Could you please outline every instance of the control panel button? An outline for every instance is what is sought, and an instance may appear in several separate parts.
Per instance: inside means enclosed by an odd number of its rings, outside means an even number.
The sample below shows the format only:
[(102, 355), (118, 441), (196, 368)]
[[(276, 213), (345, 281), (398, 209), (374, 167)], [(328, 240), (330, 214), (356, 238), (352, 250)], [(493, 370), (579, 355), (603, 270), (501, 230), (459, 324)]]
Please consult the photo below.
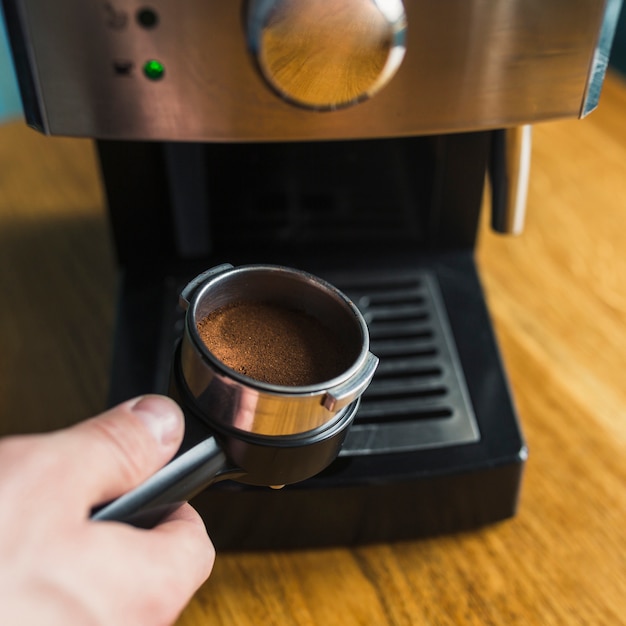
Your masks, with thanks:
[(144, 28), (149, 29), (155, 28), (159, 22), (159, 17), (157, 13), (152, 9), (148, 7), (145, 7), (138, 10), (136, 14), (136, 19), (138, 24)]

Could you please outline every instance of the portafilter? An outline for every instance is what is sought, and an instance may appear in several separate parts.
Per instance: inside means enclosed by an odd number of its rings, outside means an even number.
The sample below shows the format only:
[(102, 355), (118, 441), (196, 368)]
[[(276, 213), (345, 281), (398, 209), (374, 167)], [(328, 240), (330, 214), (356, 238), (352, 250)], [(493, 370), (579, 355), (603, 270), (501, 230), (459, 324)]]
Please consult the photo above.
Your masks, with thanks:
[[(180, 302), (185, 311), (184, 332), (176, 347), (172, 364), (170, 394), (182, 406), (187, 421), (198, 420), (208, 426), (212, 434), (175, 458), (141, 485), (93, 512), (92, 519), (121, 521), (144, 527), (152, 527), (172, 511), (215, 482), (227, 478), (257, 486), (280, 486), (305, 480), (326, 468), (337, 456), (358, 408), (360, 398), (372, 379), (379, 360), (369, 350), (369, 332), (364, 318), (351, 300), (328, 282), (303, 271), (276, 265), (247, 265), (236, 267), (225, 263), (195, 277), (182, 291)], [(283, 341), (289, 330), (274, 329), (275, 335), (267, 334), (263, 322), (242, 334), (237, 327), (247, 307), (287, 317), (300, 333), (322, 329), (327, 344), (314, 339), (318, 360), (334, 362), (304, 381), (294, 383), (259, 375), (229, 361), (201, 334), (207, 324), (221, 316), (230, 322), (230, 329), (216, 322), (216, 334), (236, 351), (259, 350), (256, 333), (264, 333), (265, 348), (271, 350), (273, 342)], [(284, 361), (277, 360), (283, 368), (295, 367), (287, 354)]]

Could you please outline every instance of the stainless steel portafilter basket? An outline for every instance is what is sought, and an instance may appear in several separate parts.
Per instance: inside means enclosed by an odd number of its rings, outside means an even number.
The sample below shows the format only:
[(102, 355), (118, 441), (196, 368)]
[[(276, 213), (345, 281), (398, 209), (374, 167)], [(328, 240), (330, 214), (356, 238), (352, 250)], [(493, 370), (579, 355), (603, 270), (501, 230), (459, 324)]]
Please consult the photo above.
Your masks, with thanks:
[[(279, 266), (252, 265), (237, 267), (222, 265), (201, 275), (187, 286), (181, 296), (181, 303), (187, 310), (180, 354), (181, 375), (195, 408), (211, 424), (260, 435), (295, 435), (309, 432), (332, 422), (340, 411), (360, 396), (369, 383), (378, 361), (369, 351), (369, 337), (366, 323), (355, 305), (338, 290), (326, 282), (307, 273)], [(260, 301), (304, 311), (315, 318), (339, 340), (350, 366), (332, 379), (306, 386), (281, 386), (256, 380), (227, 367), (210, 352), (199, 335), (198, 325), (205, 317), (220, 307), (241, 301)]]
[[(188, 419), (199, 420), (209, 426), (213, 435), (176, 458), (142, 485), (96, 511), (92, 519), (125, 521), (140, 526), (152, 526), (172, 510), (218, 480), (229, 478), (255, 485), (275, 486), (298, 482), (319, 473), (336, 458), (357, 410), (360, 397), (372, 379), (379, 360), (369, 351), (369, 333), (364, 319), (354, 304), (332, 285), (306, 272), (276, 265), (248, 265), (236, 267), (226, 264), (207, 270), (191, 281), (181, 294), (181, 304), (185, 310), (185, 327), (173, 359), (170, 394), (180, 403)], [(198, 324), (215, 310), (243, 302), (260, 302), (304, 313), (315, 318), (338, 342), (347, 366), (332, 378), (303, 386), (273, 384), (246, 375), (228, 366), (210, 350), (200, 336)]]

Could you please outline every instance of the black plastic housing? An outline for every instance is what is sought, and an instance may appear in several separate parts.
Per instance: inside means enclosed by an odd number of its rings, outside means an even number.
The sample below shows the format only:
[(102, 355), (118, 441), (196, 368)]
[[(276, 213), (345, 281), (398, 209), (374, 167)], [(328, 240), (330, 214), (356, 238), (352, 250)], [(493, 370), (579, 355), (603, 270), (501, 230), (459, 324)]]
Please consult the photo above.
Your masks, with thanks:
[[(167, 391), (174, 346), (182, 328), (182, 312), (176, 307), (179, 290), (197, 273), (219, 263), (277, 263), (303, 269), (331, 281), (348, 273), (363, 284), (377, 276), (370, 301), (374, 302), (381, 280), (393, 284), (399, 277), (425, 274), (439, 295), (440, 306), (427, 309), (438, 313), (452, 361), (425, 366), (424, 371), (454, 370), (459, 383), (466, 406), (434, 410), (443, 378), (438, 382), (429, 374), (402, 390), (403, 380), (415, 381), (413, 375), (396, 380), (376, 379), (396, 367), (395, 356), (376, 354), (382, 359), (371, 387), (392, 389), (404, 408), (387, 410), (387, 400), (365, 395), (340, 457), (318, 476), (277, 491), (225, 481), (194, 498), (218, 549), (290, 548), (397, 540), (474, 528), (514, 516), (518, 504), (526, 450), (489, 317), (473, 256), (491, 142), (491, 132), (426, 137), (308, 144), (219, 145), (98, 142), (98, 146), (122, 277), (119, 312), (112, 371), (111, 403), (148, 391)], [(419, 331), (421, 303), (415, 299), (400, 303), (401, 319), (385, 319), (380, 332), (394, 334), (393, 327), (417, 326), (419, 336), (408, 338), (397, 332), (393, 350), (425, 346), (437, 353), (440, 332)], [(379, 446), (376, 452), (355, 445), (352, 436), (359, 428), (374, 438), (384, 435), (390, 421), (397, 434), (406, 430), (410, 446)], [(448, 426), (464, 411), (474, 427), (460, 440)], [(204, 428), (192, 419), (189, 430)]]

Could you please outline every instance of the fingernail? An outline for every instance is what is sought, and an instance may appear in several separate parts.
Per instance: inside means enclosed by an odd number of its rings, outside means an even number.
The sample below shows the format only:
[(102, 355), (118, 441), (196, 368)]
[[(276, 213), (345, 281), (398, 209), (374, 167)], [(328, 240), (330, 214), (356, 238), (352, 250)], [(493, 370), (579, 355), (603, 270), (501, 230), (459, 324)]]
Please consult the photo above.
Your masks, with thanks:
[(173, 400), (163, 396), (150, 395), (141, 397), (131, 408), (131, 411), (139, 417), (144, 423), (158, 443), (162, 445), (167, 445), (181, 440), (184, 427), (184, 422), (181, 410)]

